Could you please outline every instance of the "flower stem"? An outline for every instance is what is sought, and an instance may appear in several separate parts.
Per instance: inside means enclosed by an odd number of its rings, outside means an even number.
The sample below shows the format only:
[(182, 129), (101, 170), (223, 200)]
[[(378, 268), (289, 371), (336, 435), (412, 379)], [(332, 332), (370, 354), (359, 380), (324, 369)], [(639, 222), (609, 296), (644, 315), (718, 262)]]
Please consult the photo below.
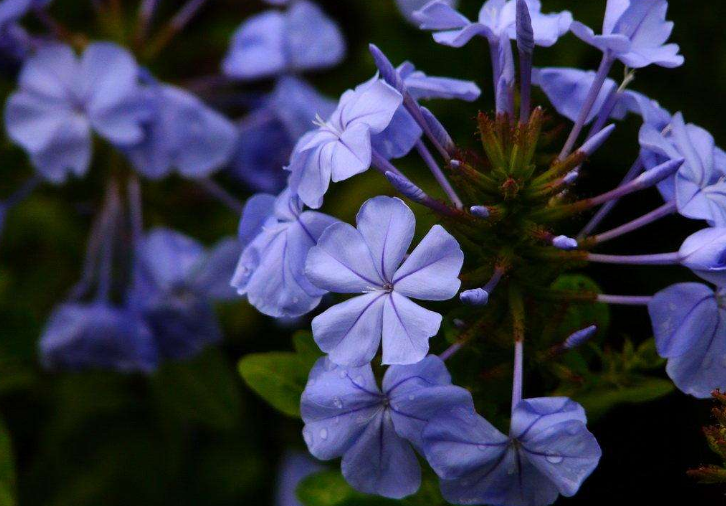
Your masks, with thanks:
[(514, 344), (514, 366), (513, 373), (512, 396), (512, 403), (511, 407), (513, 415), (515, 409), (522, 399), (523, 385), (523, 340), (517, 340)]
[(635, 306), (644, 305), (648, 305), (652, 298), (651, 296), (630, 296), (612, 295), (598, 294), (597, 298), (597, 302), (615, 305), (630, 305)]
[(511, 285), (509, 292), (509, 304), (512, 317), (512, 329), (515, 349), (512, 391), (512, 404), (511, 408), (513, 413), (516, 407), (522, 399), (523, 381), (523, 345), (525, 330), (524, 318), (525, 319), (524, 303), (522, 295), (518, 287)]
[(134, 249), (137, 248), (143, 234), (143, 212), (141, 192), (141, 188), (138, 177), (136, 175), (132, 175), (128, 182), (127, 189), (127, 193), (129, 204), (131, 222), (132, 238), (134, 245)]
[(204, 5), (208, 0), (188, 0), (152, 40), (149, 44), (145, 57), (152, 58), (165, 48), (170, 41), (180, 32), (182, 31)]
[(621, 226), (600, 234), (592, 238), (594, 244), (599, 244), (626, 234), (639, 229), (664, 217), (674, 213), (677, 209), (676, 202), (668, 202), (655, 210)]
[(446, 361), (454, 355), (462, 348), (463, 344), (461, 343), (453, 343), (449, 348), (439, 355), (439, 357), (442, 361)]
[[(613, 199), (613, 200), (606, 202), (603, 206), (592, 218), (578, 235), (578, 239), (584, 237), (592, 233), (607, 216), (618, 203), (620, 199)], [(630, 182), (642, 172), (643, 166), (641, 159), (639, 157), (626, 174), (619, 186), (623, 186)]]
[(596, 101), (615, 60), (609, 53), (605, 53), (601, 62), (594, 81), (590, 89), (579, 115), (567, 140), (558, 158), (562, 160), (568, 156), (572, 151), (579, 136)]
[(607, 255), (590, 253), (586, 255), (586, 260), (591, 262), (598, 263), (625, 265), (676, 265), (680, 263), (680, 255), (677, 251), (670, 253), (645, 255)]
[(119, 222), (120, 200), (117, 184), (115, 180), (110, 184), (108, 191), (108, 200), (104, 209), (104, 224), (102, 234), (102, 247), (99, 271), (97, 295), (97, 300), (106, 302), (110, 300), (110, 295), (113, 282), (113, 256), (115, 244), (115, 240)]
[(463, 203), (435, 160), (430, 152), (423, 142), (419, 139), (416, 144), (416, 148), (419, 154), (431, 171), (435, 178), (454, 206), (458, 209), (463, 209)]
[(234, 212), (238, 214), (241, 214), (244, 207), (244, 204), (213, 180), (209, 178), (196, 179), (197, 184), (206, 192)]

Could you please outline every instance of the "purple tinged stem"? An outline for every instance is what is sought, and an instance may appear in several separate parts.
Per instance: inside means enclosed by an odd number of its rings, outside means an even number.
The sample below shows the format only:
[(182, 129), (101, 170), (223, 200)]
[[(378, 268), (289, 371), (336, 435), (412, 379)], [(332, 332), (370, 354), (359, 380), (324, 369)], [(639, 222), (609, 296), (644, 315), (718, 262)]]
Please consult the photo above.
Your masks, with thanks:
[(137, 26), (137, 33), (140, 40), (144, 40), (148, 33), (148, 30), (159, 2), (159, 0), (143, 0), (139, 8)]
[(494, 273), (492, 277), (486, 284), (483, 288), (486, 292), (490, 295), (497, 286), (506, 271), (500, 267), (496, 267)]
[(677, 172), (684, 162), (682, 159), (668, 161), (640, 175), (633, 180), (610, 191), (587, 200), (590, 206), (600, 205), (614, 199), (618, 199), (631, 193), (651, 187), (666, 179)]
[(587, 157), (591, 156), (608, 140), (615, 128), (615, 124), (612, 124), (599, 131), (594, 135), (585, 141), (578, 151), (584, 153)]
[(110, 184), (107, 206), (103, 211), (105, 216), (104, 225), (102, 233), (102, 247), (98, 279), (97, 300), (107, 302), (110, 300), (110, 295), (113, 279), (113, 255), (116, 236), (118, 229), (121, 206), (117, 183), (115, 181)]
[(208, 0), (188, 0), (172, 18), (169, 24), (172, 29), (178, 32), (184, 29), (184, 28), (204, 5)]
[(596, 263), (627, 265), (676, 265), (680, 263), (680, 254), (676, 252), (668, 253), (644, 255), (609, 255), (589, 253), (586, 258), (588, 261)]
[[(592, 233), (607, 216), (618, 203), (620, 199), (613, 199), (604, 204), (602, 208), (598, 211), (578, 235), (578, 238), (582, 238)], [(641, 159), (639, 157), (626, 174), (620, 184), (621, 187), (625, 185), (634, 179), (642, 172), (643, 166)]]
[(462, 344), (460, 343), (453, 343), (449, 348), (439, 355), (439, 357), (442, 361), (446, 361), (454, 355), (462, 348)]
[(143, 210), (141, 192), (141, 187), (137, 176), (133, 176), (128, 182), (127, 191), (129, 204), (132, 233), (132, 239), (134, 243), (134, 248), (138, 247), (143, 234)]
[(31, 195), (32, 193), (43, 180), (41, 176), (35, 175), (27, 180), (3, 202), (0, 203), (0, 206), (7, 210), (8, 210), (18, 205)]
[(516, 340), (515, 343), (514, 366), (513, 373), (512, 396), (512, 404), (511, 408), (513, 414), (515, 409), (522, 399), (523, 383), (523, 340)]
[(199, 187), (234, 212), (241, 215), (244, 205), (244, 204), (213, 180), (209, 178), (201, 178), (195, 180)]
[(416, 148), (419, 154), (431, 171), (440, 186), (457, 209), (463, 209), (463, 203), (435, 160), (430, 152), (423, 142), (419, 139), (416, 144)]
[(561, 160), (565, 159), (572, 151), (590, 113), (613, 65), (615, 60), (609, 53), (604, 54), (594, 81), (578, 117), (568, 138), (558, 158)]
[(650, 296), (631, 296), (611, 295), (599, 294), (597, 297), (597, 302), (615, 305), (626, 305), (635, 306), (648, 305), (653, 298)]
[(421, 110), (420, 106), (412, 96), (406, 90), (403, 95), (403, 104), (405, 108), (411, 115), (447, 163), (451, 160), (451, 156), (444, 146), (439, 141), (426, 120)]
[(639, 229), (677, 211), (677, 204), (674, 202), (669, 202), (652, 211), (630, 222), (606, 232), (600, 234), (594, 237), (594, 242), (599, 244), (626, 234)]

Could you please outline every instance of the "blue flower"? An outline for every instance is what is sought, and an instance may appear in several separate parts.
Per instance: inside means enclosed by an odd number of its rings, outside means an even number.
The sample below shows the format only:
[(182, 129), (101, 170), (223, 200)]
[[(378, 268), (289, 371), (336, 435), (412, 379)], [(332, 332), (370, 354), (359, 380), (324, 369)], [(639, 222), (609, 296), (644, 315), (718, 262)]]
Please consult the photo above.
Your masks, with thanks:
[(683, 117), (679, 112), (673, 118), (670, 128), (660, 131), (652, 125), (645, 125), (640, 131), (640, 142), (643, 149), (642, 157), (648, 170), (664, 161), (682, 158), (686, 159), (677, 174), (659, 185), (659, 189), (667, 201), (676, 201), (679, 213), (688, 218), (705, 220), (711, 225), (721, 226), (726, 225), (726, 185), (723, 180), (726, 175), (726, 154), (715, 145), (713, 137), (705, 130), (693, 124), (685, 124)]
[(414, 65), (410, 62), (406, 61), (397, 68), (397, 71), (408, 91), (414, 99), (419, 100), (442, 99), (457, 99), (471, 102), (477, 100), (481, 94), (481, 90), (474, 82), (444, 77), (428, 76), (423, 72), (416, 69)]
[(317, 306), (326, 291), (315, 286), (309, 282), (303, 271), (308, 251), (314, 246), (325, 229), (338, 220), (322, 213), (304, 210), (299, 198), (286, 189), (277, 197), (261, 193), (249, 199), (243, 212), (239, 230), (240, 239), (243, 249), (232, 283), (240, 295), (246, 295), (250, 303), (260, 311), (268, 316), (291, 318), (306, 314)]
[(328, 121), (319, 121), (320, 128), (302, 137), (296, 146), (287, 169), (291, 171), (290, 182), (291, 188), (307, 206), (319, 209), (331, 181), (338, 182), (370, 169), (372, 154), (371, 137), (384, 131), (391, 123), (403, 100), (401, 95), (394, 89), (378, 79), (373, 79), (343, 94), (337, 108)]
[(9, 97), (5, 112), (5, 123), (10, 138), (29, 152), (33, 164), (44, 177), (53, 182), (63, 182), (69, 174), (84, 175), (89, 167), (92, 149), (92, 130), (116, 146), (129, 146), (141, 141), (144, 135), (141, 122), (147, 113), (138, 82), (138, 66), (129, 52), (112, 43), (94, 43), (88, 46), (80, 61), (69, 46), (57, 44), (43, 47), (24, 63), (19, 79), (19, 89)]
[(715, 292), (707, 286), (699, 283), (680, 283), (672, 286), (656, 294), (648, 305), (659, 355), (668, 359), (666, 371), (678, 388), (684, 392), (699, 398), (710, 398), (712, 390), (726, 386), (726, 310), (723, 304), (724, 292)]
[(304, 423), (303, 435), (311, 454), (324, 461), (342, 456), (341, 471), (346, 480), (358, 491), (394, 498), (400, 498), (416, 493), (421, 483), (421, 470), (413, 448), (422, 451), (421, 435), (427, 421), (438, 411), (451, 409), (457, 406), (473, 409), (473, 402), (468, 391), (452, 385), (450, 376), (443, 362), (437, 356), (428, 356), (415, 365), (389, 367), (383, 379), (382, 392), (378, 389), (370, 364), (360, 367), (341, 367), (322, 357), (313, 368), (301, 400), (301, 413)]
[(230, 172), (258, 191), (277, 193), (285, 187), (288, 173), (282, 169), (287, 163), (297, 140), (307, 132), (314, 128), (313, 122), (317, 115), (328, 118), (335, 109), (335, 103), (320, 94), (306, 82), (291, 76), (283, 76), (277, 83), (274, 90), (267, 98), (262, 106), (253, 112), (239, 124), (239, 141)]
[(40, 9), (46, 7), (52, 0), (2, 0), (0, 3), (0, 33), (24, 17), (31, 9)]
[(665, 21), (668, 5), (667, 0), (608, 0), (606, 12), (602, 31), (602, 35), (596, 35), (592, 29), (579, 22), (572, 22), (571, 31), (583, 41), (618, 59), (630, 68), (640, 68), (653, 64), (669, 68), (677, 67), (683, 64), (684, 59), (679, 53), (679, 45), (666, 43), (673, 29), (673, 23)]
[[(419, 23), (414, 14), (432, 0), (395, 0), (399, 10), (406, 20), (415, 25), (418, 26)], [(458, 0), (442, 0), (455, 8), (458, 6)]]
[(287, 452), (284, 456), (279, 468), (278, 476), (276, 482), (276, 490), (274, 506), (303, 506), (298, 500), (296, 494), (296, 489), (300, 482), (310, 475), (324, 469), (322, 465), (305, 453), (301, 452)]
[[(592, 71), (583, 71), (578, 69), (550, 67), (534, 69), (532, 83), (539, 86), (559, 113), (572, 121), (576, 121), (585, 103), (588, 94), (596, 78), (596, 73)], [(622, 120), (629, 112), (641, 115), (645, 122), (660, 130), (664, 128), (671, 120), (670, 114), (660, 107), (658, 103), (639, 93), (627, 90), (619, 92), (617, 82), (607, 78), (586, 120), (585, 124), (592, 122), (601, 112), (609, 99), (614, 93), (618, 93), (609, 116), (613, 119)]]
[(175, 168), (182, 176), (189, 178), (199, 178), (208, 176), (226, 164), (233, 154), (237, 140), (237, 131), (233, 123), (224, 116), (210, 108), (194, 95), (174, 86), (154, 83), (146, 90), (152, 117), (144, 124), (145, 136), (142, 142), (126, 149), (126, 153), (138, 172), (151, 179), (157, 179), (168, 176)]
[(68, 302), (58, 306), (50, 317), (39, 343), (39, 349), (43, 365), (50, 369), (84, 370), (89, 369), (112, 369), (123, 372), (150, 372), (155, 369), (158, 361), (158, 352), (150, 329), (137, 312), (124, 308), (118, 308), (99, 302), (85, 304)]
[(456, 240), (439, 225), (435, 225), (404, 262), (415, 231), (415, 215), (400, 199), (388, 197), (376, 197), (363, 204), (357, 216), (357, 229), (345, 223), (334, 224), (326, 230), (308, 256), (305, 273), (314, 285), (331, 292), (364, 294), (332, 307), (314, 319), (312, 325), (314, 339), (334, 363), (359, 367), (373, 359), (383, 339), (383, 364), (412, 364), (424, 358), (429, 350), (428, 340), (438, 332), (442, 318), (440, 314), (427, 310), (413, 302), (409, 298), (436, 301), (446, 300), (455, 296), (461, 284), (458, 277), (463, 264), (463, 254)]
[(223, 73), (229, 77), (242, 80), (249, 80), (276, 76), (281, 74), (328, 68), (338, 63), (344, 58), (346, 49), (344, 40), (336, 24), (321, 11), (319, 7), (305, 0), (300, 0), (293, 3), (286, 12), (270, 11), (254, 16), (244, 22), (235, 33), (228, 53), (223, 62)]
[(692, 270), (698, 276), (719, 286), (726, 286), (726, 227), (718, 227), (716, 228), (707, 228), (694, 233), (685, 240), (679, 251), (681, 263)]
[(461, 408), (441, 412), (429, 422), (424, 430), (423, 439), (426, 458), (441, 479), (441, 489), (445, 499), (453, 504), (488, 504), (494, 506), (544, 506), (554, 503), (560, 494), (569, 497), (575, 494), (583, 482), (597, 466), (601, 455), (601, 450), (596, 440), (586, 427), (586, 416), (580, 405), (566, 398), (537, 398), (522, 400), (513, 411), (509, 437), (503, 434), (472, 410)]
[(206, 346), (222, 340), (222, 333), (212, 304), (213, 300), (231, 300), (234, 296), (234, 291), (229, 284), (239, 253), (239, 246), (235, 240), (224, 240), (210, 252), (192, 239), (180, 233), (167, 229), (155, 229), (147, 234), (137, 247), (135, 281), (129, 303), (141, 313), (152, 331), (162, 358), (182, 359), (194, 356)]
[[(489, 0), (484, 3), (479, 13), (478, 21), (473, 23), (443, 0), (435, 0), (413, 15), (420, 22), (420, 28), (436, 31), (433, 38), (438, 43), (454, 47), (461, 47), (469, 42), (475, 35), (480, 35), (488, 39), (492, 45), (498, 45), (503, 36), (516, 40), (516, 0)], [(546, 14), (541, 13), (541, 2), (537, 0), (526, 0), (531, 19), (535, 43), (540, 46), (550, 47), (571, 28), (572, 16), (567, 10), (560, 13)]]

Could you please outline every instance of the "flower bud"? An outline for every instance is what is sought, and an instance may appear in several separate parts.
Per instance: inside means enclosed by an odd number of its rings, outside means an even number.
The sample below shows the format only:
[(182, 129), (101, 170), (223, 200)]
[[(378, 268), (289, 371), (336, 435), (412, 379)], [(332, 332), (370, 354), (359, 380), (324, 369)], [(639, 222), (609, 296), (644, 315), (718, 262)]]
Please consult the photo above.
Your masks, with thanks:
[(726, 227), (718, 227), (704, 229), (695, 233), (686, 239), (679, 251), (682, 265), (687, 267), (700, 277), (719, 286), (726, 286)]

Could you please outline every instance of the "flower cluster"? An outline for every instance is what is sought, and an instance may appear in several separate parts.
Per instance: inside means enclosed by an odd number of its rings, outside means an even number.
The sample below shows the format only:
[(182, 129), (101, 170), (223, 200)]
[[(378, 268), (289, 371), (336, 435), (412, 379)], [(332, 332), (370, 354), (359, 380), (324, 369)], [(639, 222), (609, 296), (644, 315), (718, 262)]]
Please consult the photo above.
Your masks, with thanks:
[[(341, 473), (356, 490), (398, 499), (416, 493), (422, 480), (417, 451), (440, 477), (443, 496), (454, 504), (545, 505), (574, 494), (600, 461), (601, 448), (587, 428), (584, 408), (567, 397), (521, 398), (525, 371), (536, 364), (524, 362), (524, 342), (531, 343), (535, 356), (555, 356), (581, 346), (598, 331), (590, 325), (553, 344), (547, 316), (572, 306), (600, 303), (648, 306), (653, 323), (657, 352), (668, 361), (667, 372), (679, 389), (700, 398), (726, 383), (722, 290), (726, 280), (723, 184), (726, 158), (707, 132), (662, 108), (656, 101), (629, 89), (635, 70), (654, 65), (672, 69), (684, 63), (677, 44), (668, 43), (674, 24), (666, 20), (667, 0), (609, 0), (601, 34), (574, 20), (570, 12), (546, 13), (538, 0), (487, 0), (474, 22), (459, 13), (450, 1), (433, 0), (415, 10), (412, 2), (399, 2), (406, 17), (432, 33), (436, 42), (456, 48), (483, 37), (491, 51), (496, 117), (478, 113), (478, 127), (484, 154), (466, 149), (453, 140), (444, 126), (421, 102), (428, 99), (477, 99), (480, 90), (472, 83), (426, 76), (407, 62), (396, 68), (375, 45), (370, 48), (379, 73), (370, 80), (343, 94), (333, 112), (317, 114), (316, 129), (300, 137), (286, 165), (289, 186), (278, 196), (256, 195), (244, 206), (240, 234), (244, 249), (232, 284), (261, 312), (276, 317), (298, 317), (315, 309), (329, 292), (354, 295), (324, 310), (312, 320), (312, 336), (325, 355), (312, 370), (301, 400), (304, 439), (312, 455), (323, 460), (342, 457)], [(445, 362), (482, 354), (481, 333), (495, 334), (505, 348), (514, 348), (511, 415), (506, 435), (476, 412), (480, 399), (453, 383)], [(697, 283), (677, 284), (653, 296), (609, 295), (555, 288), (560, 275), (590, 263), (637, 265), (683, 265), (717, 288)], [(584, 165), (610, 137), (614, 123), (629, 114), (641, 116), (640, 155), (617, 189), (577, 201), (571, 197)], [(354, 227), (311, 209), (322, 208), (329, 186), (371, 169), (381, 172), (400, 196), (428, 209), (439, 221), (409, 254), (417, 223), (410, 207), (397, 197), (378, 196), (362, 204)], [(710, 226), (687, 238), (678, 252), (631, 256), (593, 253), (595, 247), (675, 213)], [(567, 68), (533, 68), (535, 47), (551, 47), (568, 31), (603, 54), (596, 72)], [(596, 229), (621, 197), (656, 187), (666, 204), (620, 227), (595, 234)], [(575, 124), (558, 155), (550, 155), (542, 131), (549, 126), (541, 107), (532, 107), (533, 84), (541, 89), (557, 112)], [(413, 153), (430, 169), (448, 203), (431, 197), (397, 168), (394, 161)], [(418, 301), (438, 301), (449, 314), (453, 332), (447, 332), (451, 345), (441, 356), (431, 355), (429, 341), (441, 332), (443, 317)], [(563, 235), (568, 220), (600, 207), (578, 236)], [(622, 84), (608, 77), (618, 61), (626, 67)], [(376, 355), (387, 369), (378, 388)], [(297, 62), (266, 60), (274, 70)], [(461, 306), (448, 302), (458, 294)]]
[[(222, 172), (253, 190), (281, 191), (286, 179), (281, 168), (299, 137), (312, 128), (317, 114), (329, 115), (335, 106), (298, 75), (302, 72), (327, 68), (340, 62), (347, 49), (338, 26), (310, 1), (269, 2), (276, 6), (243, 22), (234, 35), (218, 76), (186, 78), (180, 85), (164, 81), (154, 71), (160, 55), (174, 36), (182, 32), (206, 3), (202, 0), (190, 0), (154, 34), (159, 1), (141, 1), (133, 33), (128, 32), (126, 13), (116, 5), (94, 5), (104, 40), (90, 40), (87, 34), (74, 32), (53, 17), (49, 0), (5, 0), (0, 3), (0, 53), (17, 71), (17, 87), (7, 99), (3, 118), (9, 139), (25, 151), (36, 174), (0, 205), (0, 228), (10, 209), (27, 197), (40, 183), (62, 184), (87, 175), (94, 164), (107, 180), (103, 204), (90, 234), (81, 280), (51, 314), (39, 345), (43, 365), (59, 369), (109, 368), (124, 371), (152, 372), (163, 359), (187, 359), (223, 337), (212, 303), (231, 300), (236, 292), (228, 285), (241, 250), (237, 241), (228, 237), (209, 249), (182, 233), (164, 228), (143, 231), (142, 186), (176, 175), (238, 213), (243, 205), (211, 177)], [(247, 114), (237, 123), (208, 102), (228, 86), (274, 77), (278, 81), (269, 94), (233, 92), (235, 97), (245, 97)], [(290, 232), (289, 242), (307, 251), (333, 219), (325, 218)], [(311, 309), (309, 298), (324, 292), (301, 278), (303, 294), (288, 312), (298, 315)], [(33, 33), (19, 25), (24, 17), (36, 16), (45, 32)], [(292, 219), (292, 206), (280, 220)], [(315, 235), (305, 244), (309, 229)]]

